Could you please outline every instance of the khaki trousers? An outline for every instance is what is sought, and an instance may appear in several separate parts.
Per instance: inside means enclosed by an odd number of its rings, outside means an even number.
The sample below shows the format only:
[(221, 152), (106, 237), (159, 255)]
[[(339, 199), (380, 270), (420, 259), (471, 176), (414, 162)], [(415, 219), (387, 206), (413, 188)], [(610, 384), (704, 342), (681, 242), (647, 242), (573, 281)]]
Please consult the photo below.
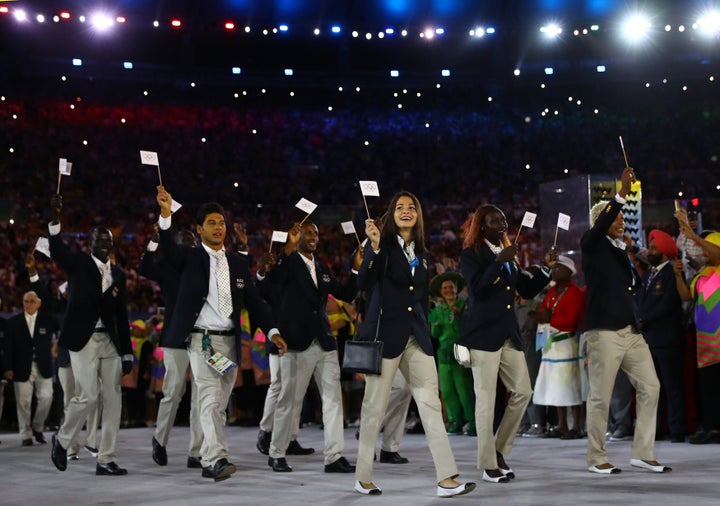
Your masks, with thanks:
[[(273, 432), (273, 426), (276, 407), (282, 384), (282, 377), (280, 371), (280, 357), (276, 354), (269, 354), (269, 361), (271, 382), (266, 395), (264, 404), (263, 415), (259, 425), (260, 430), (270, 433)], [(291, 440), (296, 440), (299, 432), (300, 419), (305, 392), (298, 389), (296, 393), (296, 403), (294, 407), (294, 419)]]
[(398, 369), (392, 382), (390, 395), (384, 419), (381, 425), (383, 429), (383, 438), (381, 446), (382, 450), (388, 452), (398, 452), (401, 440), (405, 432), (405, 427), (408, 410), (412, 397), (410, 389), (401, 371)]
[[(63, 400), (64, 416), (67, 417), (70, 402), (72, 398), (79, 394), (79, 385), (76, 384), (74, 374), (71, 366), (58, 368), (58, 376), (63, 392)], [(92, 410), (89, 414), (86, 420), (86, 435), (85, 444), (90, 447), (97, 448), (97, 430), (100, 416), (101, 402), (99, 402), (96, 409)], [(66, 449), (69, 455), (78, 454), (79, 446), (76, 438), (69, 445)]]
[(280, 359), (281, 390), (276, 405), (269, 456), (273, 458), (284, 458), (291, 439), (298, 429), (299, 414), (297, 412), (302, 404), (298, 402), (298, 396), (304, 396), (311, 378), (314, 377), (322, 400), (322, 413), (324, 429), (324, 462), (326, 466), (338, 460), (342, 455), (344, 447), (342, 400), (340, 381), (340, 367), (336, 350), (325, 351), (316, 339), (305, 351), (287, 351)]
[(439, 397), (438, 378), (434, 358), (425, 354), (412, 336), (404, 350), (398, 357), (391, 359), (382, 359), (382, 375), (367, 375), (365, 393), (362, 406), (357, 465), (356, 470), (356, 479), (365, 483), (373, 481), (373, 462), (375, 454), (375, 447), (381, 424), (385, 415), (392, 386), (397, 370), (401, 372), (408, 384), (412, 395), (416, 402), (436, 471), (437, 482), (459, 475), (442, 417), (442, 409)]
[[(515, 349), (510, 342), (506, 341), (501, 349), (493, 352), (471, 349), (472, 370), (476, 397), (475, 412), (475, 419), (478, 443), (477, 464), (478, 469), (498, 469), (496, 451), (506, 456), (510, 453), (521, 420), (533, 394), (524, 352)], [(510, 394), (506, 408), (496, 434), (493, 434), (494, 407), (496, 402), (497, 382), (498, 375)]]
[(98, 409), (99, 403), (102, 402), (101, 437), (97, 459), (99, 463), (107, 463), (115, 461), (115, 446), (121, 418), (121, 390), (120, 386), (121, 366), (121, 359), (108, 334), (104, 332), (95, 332), (83, 349), (77, 352), (70, 351), (71, 364), (76, 384), (80, 388), (69, 404), (64, 422), (58, 433), (58, 441), (66, 450), (75, 439), (89, 415)]
[[(33, 432), (43, 432), (45, 421), (49, 413), (53, 397), (53, 378), (44, 378), (39, 372), (36, 362), (34, 360), (31, 365), (31, 370), (30, 375), (27, 381), (21, 382), (15, 381), (14, 386), (19, 432), (23, 440), (33, 438)], [(33, 392), (34, 392), (37, 400), (35, 415), (31, 420), (31, 412)]]
[[(229, 373), (221, 375), (205, 362), (210, 355), (202, 350), (202, 333), (192, 333), (188, 350), (193, 382), (197, 389), (197, 402), (200, 413), (199, 418), (204, 441), (201, 450), (201, 459), (203, 467), (213, 466), (219, 459), (229, 459), (229, 453), (224, 431), (227, 415), (226, 409), (235, 383), (238, 367), (234, 367)], [(235, 336), (225, 336), (209, 335), (214, 352), (219, 352), (231, 360), (235, 361), (237, 356)]]
[[(163, 350), (163, 361), (166, 368), (162, 389), (163, 396), (159, 404), (156, 426), (154, 437), (162, 446), (166, 446), (168, 441), (170, 432), (175, 422), (177, 411), (186, 389), (186, 375), (190, 362), (190, 356), (186, 349), (165, 348)], [(201, 445), (203, 441), (203, 437), (198, 406), (198, 398), (197, 387), (191, 376), (190, 440), (188, 452), (189, 456), (197, 457), (201, 455)]]
[(660, 387), (648, 345), (640, 333), (633, 332), (631, 326), (617, 330), (595, 329), (586, 331), (586, 337), (588, 358), (589, 394), (587, 402), (587, 422), (588, 440), (587, 461), (588, 467), (608, 463), (605, 445), (605, 433), (607, 429), (609, 406), (618, 369), (622, 369), (627, 375), (636, 391), (636, 423), (631, 458), (645, 460), (655, 460), (654, 445), (656, 426), (656, 415)]

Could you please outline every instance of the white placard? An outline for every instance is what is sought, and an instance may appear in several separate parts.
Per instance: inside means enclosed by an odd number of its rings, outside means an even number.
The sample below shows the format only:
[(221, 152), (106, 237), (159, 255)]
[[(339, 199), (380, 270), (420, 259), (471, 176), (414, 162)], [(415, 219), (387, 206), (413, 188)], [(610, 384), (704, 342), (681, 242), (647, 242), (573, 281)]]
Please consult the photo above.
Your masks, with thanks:
[(142, 164), (150, 165), (159, 166), (159, 161), (158, 156), (156, 152), (140, 150), (140, 156)]
[(378, 184), (376, 181), (359, 181), (360, 188), (363, 196), (374, 196), (378, 197), (380, 196)]
[(51, 257), (49, 246), (49, 241), (47, 237), (39, 237), (35, 246), (35, 251), (38, 251), (50, 259)]
[(569, 230), (570, 222), (570, 216), (562, 213), (558, 213), (558, 216), (557, 227), (565, 230)]
[(522, 226), (528, 228), (533, 228), (534, 226), (535, 220), (537, 216), (535, 213), (533, 213), (526, 211), (523, 218), (521, 225)]
[(344, 234), (355, 234), (356, 230), (352, 221), (348, 221), (346, 222), (342, 222), (341, 224)]
[(63, 175), (70, 176), (71, 172), (72, 164), (69, 162), (64, 158), (60, 158), (59, 161), (59, 173)]
[(271, 239), (271, 242), (274, 242), (283, 243), (287, 242), (288, 233), (287, 232), (279, 231), (273, 231)]
[(296, 205), (296, 207), (300, 209), (309, 215), (310, 214), (317, 208), (317, 205), (308, 200), (304, 198), (301, 198)]
[(179, 210), (182, 206), (183, 205), (177, 202), (173, 199), (171, 203), (171, 213), (174, 213)]

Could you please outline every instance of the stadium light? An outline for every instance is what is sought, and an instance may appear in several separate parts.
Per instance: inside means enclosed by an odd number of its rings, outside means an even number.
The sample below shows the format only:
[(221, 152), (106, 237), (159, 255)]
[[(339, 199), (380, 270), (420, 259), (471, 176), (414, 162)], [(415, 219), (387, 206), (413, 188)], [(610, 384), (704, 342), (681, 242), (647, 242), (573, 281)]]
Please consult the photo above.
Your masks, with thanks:
[(20, 9), (16, 10), (12, 10), (15, 18), (18, 22), (24, 22), (28, 20), (28, 18), (27, 14), (24, 10)]
[(606, 66), (604, 65), (597, 65), (596, 70), (598, 73), (602, 73), (606, 72)]
[(399, 71), (397, 70), (391, 70), (390, 72), (390, 76), (394, 78), (400, 77), (399, 76)]
[(720, 11), (709, 11), (697, 20), (696, 24), (699, 31), (705, 35), (710, 36), (714, 36), (720, 33)]
[(558, 37), (562, 32), (562, 27), (554, 22), (552, 22), (546, 25), (540, 27), (540, 32), (544, 34), (547, 38), (552, 39)]
[(106, 31), (111, 28), (114, 23), (113, 19), (107, 15), (103, 13), (96, 13), (91, 16), (91, 24), (97, 31), (102, 32)]
[(338, 34), (341, 33), (341, 27), (338, 25), (333, 25), (331, 28), (331, 32), (334, 34)]
[(129, 70), (133, 69), (134, 66), (132, 62), (126, 61), (124, 62), (123, 63), (123, 68), (127, 70)]
[(622, 23), (621, 28), (621, 32), (624, 38), (630, 42), (635, 43), (641, 42), (643, 40), (648, 36), (650, 29), (652, 25), (648, 17), (641, 13), (636, 13), (628, 16)]
[(545, 75), (553, 75), (554, 73), (554, 69), (551, 67), (546, 67), (544, 70)]

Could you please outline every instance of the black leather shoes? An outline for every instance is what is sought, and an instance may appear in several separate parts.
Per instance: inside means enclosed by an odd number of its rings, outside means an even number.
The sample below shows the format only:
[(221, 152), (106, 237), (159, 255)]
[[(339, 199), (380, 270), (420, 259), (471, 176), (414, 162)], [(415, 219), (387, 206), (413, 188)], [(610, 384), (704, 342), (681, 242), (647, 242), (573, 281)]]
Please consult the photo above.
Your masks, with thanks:
[(292, 440), (289, 444), (285, 454), (292, 455), (307, 455), (311, 454), (315, 452), (315, 448), (305, 448), (300, 445), (296, 440)]
[(272, 433), (260, 430), (258, 434), (258, 438), (257, 442), (256, 447), (261, 454), (265, 455), (269, 455), (269, 445), (270, 447)]
[(42, 432), (34, 431), (33, 430), (33, 435), (35, 439), (35, 441), (39, 443), (40, 444), (47, 444), (47, 442)]
[(292, 467), (288, 465), (288, 464), (285, 458), (275, 458), (269, 457), (268, 461), (268, 465), (272, 468), (274, 472), (292, 472)]
[(166, 448), (157, 441), (154, 436), (152, 439), (152, 457), (155, 463), (161, 466), (167, 465), (167, 455)]
[(405, 464), (409, 462), (407, 458), (400, 456), (398, 452), (389, 452), (382, 450), (380, 452), (380, 462), (382, 463), (401, 464)]
[(96, 463), (96, 475), (119, 476), (128, 474), (127, 470), (118, 466), (115, 462), (111, 462), (107, 463)]
[(187, 461), (187, 467), (190, 468), (202, 468), (201, 458), (199, 457), (192, 456), (188, 456)]
[(236, 471), (236, 467), (226, 459), (222, 458), (217, 461), (214, 465), (203, 468), (202, 477), (213, 478), (215, 482), (222, 481), (230, 477)]
[(33, 440), (31, 439), (23, 439), (21, 444), (23, 445), (21, 446), (32, 446), (33, 444)]
[(345, 457), (341, 457), (333, 463), (325, 465), (325, 473), (351, 473), (355, 472), (355, 466), (350, 464)]
[(52, 435), (52, 440), (51, 459), (57, 469), (61, 471), (65, 471), (67, 467), (67, 453), (66, 449), (62, 447), (58, 440), (56, 435)]

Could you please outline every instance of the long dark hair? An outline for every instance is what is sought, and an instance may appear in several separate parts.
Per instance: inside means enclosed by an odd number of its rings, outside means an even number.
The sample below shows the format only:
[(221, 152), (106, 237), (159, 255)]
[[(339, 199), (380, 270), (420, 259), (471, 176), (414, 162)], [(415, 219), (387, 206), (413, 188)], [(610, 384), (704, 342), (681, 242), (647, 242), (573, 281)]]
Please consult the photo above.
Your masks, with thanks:
[(412, 238), (415, 243), (415, 251), (421, 253), (426, 251), (424, 232), (424, 222), (423, 218), (422, 207), (417, 197), (410, 192), (402, 190), (395, 194), (392, 198), (385, 214), (381, 231), (381, 241), (390, 246), (399, 246), (396, 238), (399, 233), (394, 217), (395, 208), (400, 197), (408, 197), (412, 200), (417, 212), (417, 220), (412, 232), (413, 238)]
[[(463, 225), (464, 235), (463, 248), (468, 248), (473, 247), (478, 250), (480, 244), (485, 238), (482, 229), (486, 216), (492, 212), (502, 212), (497, 206), (486, 204), (478, 207), (475, 212), (470, 215)], [(506, 247), (510, 244), (506, 233), (503, 238), (503, 246)]]

